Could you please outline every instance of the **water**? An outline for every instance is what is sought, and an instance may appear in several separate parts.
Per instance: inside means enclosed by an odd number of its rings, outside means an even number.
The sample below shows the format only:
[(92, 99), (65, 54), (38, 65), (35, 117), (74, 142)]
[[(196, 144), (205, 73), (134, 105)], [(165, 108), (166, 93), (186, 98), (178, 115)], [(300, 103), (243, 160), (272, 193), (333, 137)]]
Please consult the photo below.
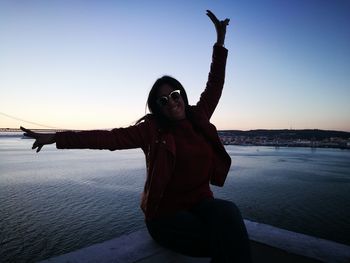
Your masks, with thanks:
[[(33, 262), (71, 251), (134, 231), (144, 227), (143, 218), (139, 203), (145, 177), (145, 166), (143, 153), (139, 150), (110, 151), (88, 150), (56, 150), (53, 145), (46, 147), (38, 154), (30, 150), (33, 141), (21, 139), (17, 137), (0, 137), (0, 262)], [(288, 148), (226, 146), (227, 150), (232, 157), (233, 163), (226, 183), (223, 188), (213, 187), (214, 194), (218, 197), (234, 201), (240, 208), (244, 218), (350, 245), (350, 151), (333, 149)]]

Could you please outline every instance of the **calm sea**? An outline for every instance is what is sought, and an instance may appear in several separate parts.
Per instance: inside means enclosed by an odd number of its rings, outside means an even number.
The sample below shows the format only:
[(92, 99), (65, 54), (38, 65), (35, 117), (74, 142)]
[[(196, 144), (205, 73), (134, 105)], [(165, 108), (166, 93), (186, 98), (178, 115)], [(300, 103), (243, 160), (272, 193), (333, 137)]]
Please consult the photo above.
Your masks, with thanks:
[[(31, 150), (32, 140), (3, 136), (0, 140), (0, 262), (33, 262), (71, 251), (144, 228), (143, 215), (139, 207), (140, 196), (145, 178), (144, 156), (141, 150), (108, 151), (88, 150), (56, 150), (54, 146), (46, 147), (38, 154)], [(223, 188), (212, 187), (216, 196), (234, 201), (240, 208), (244, 218), (350, 245), (350, 150), (327, 149), (226, 146), (233, 162), (226, 184)]]

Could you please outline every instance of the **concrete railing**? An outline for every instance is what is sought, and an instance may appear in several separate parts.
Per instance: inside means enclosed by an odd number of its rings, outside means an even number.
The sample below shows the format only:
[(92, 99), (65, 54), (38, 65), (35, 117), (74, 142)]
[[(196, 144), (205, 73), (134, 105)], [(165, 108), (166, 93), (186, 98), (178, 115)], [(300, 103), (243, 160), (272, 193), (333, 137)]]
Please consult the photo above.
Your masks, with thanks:
[[(202, 263), (211, 261), (207, 258), (197, 258), (187, 257), (162, 248), (153, 241), (146, 229), (142, 229), (133, 233), (126, 235), (101, 243), (97, 244), (50, 259), (39, 262), (42, 263), (93, 263), (97, 262), (102, 263), (132, 263), (136, 262), (140, 263), (163, 262)], [(350, 263), (350, 246), (286, 230), (268, 225), (245, 220), (246, 225), (250, 239), (257, 242), (285, 251), (289, 253), (325, 262)]]

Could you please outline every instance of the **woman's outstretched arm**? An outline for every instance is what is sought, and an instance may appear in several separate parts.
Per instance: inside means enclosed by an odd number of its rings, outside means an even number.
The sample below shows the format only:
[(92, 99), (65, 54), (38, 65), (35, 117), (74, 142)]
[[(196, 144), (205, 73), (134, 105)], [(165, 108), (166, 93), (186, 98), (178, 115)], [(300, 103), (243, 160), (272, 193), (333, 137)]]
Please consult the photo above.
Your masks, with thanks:
[(201, 113), (206, 116), (209, 121), (220, 99), (224, 83), (225, 77), (225, 73), (227, 54), (228, 53), (227, 49), (223, 47), (225, 39), (226, 32), (226, 28), (229, 22), (229, 19), (227, 19), (220, 21), (211, 11), (207, 10), (207, 14), (213, 23), (215, 27), (217, 35), (217, 40), (214, 46), (213, 50), (212, 61), (209, 74), (208, 79), (205, 90), (201, 95), (197, 106)]
[(130, 126), (126, 128), (117, 128), (110, 131), (106, 130), (73, 131), (69, 131), (53, 133), (38, 133), (28, 129), (21, 127), (21, 130), (25, 132), (24, 135), (35, 139), (32, 149), (38, 149), (35, 151), (39, 152), (44, 145), (56, 143), (56, 148), (61, 149), (101, 149), (116, 150), (136, 148), (144, 148), (149, 140), (149, 126), (145, 121), (136, 125)]

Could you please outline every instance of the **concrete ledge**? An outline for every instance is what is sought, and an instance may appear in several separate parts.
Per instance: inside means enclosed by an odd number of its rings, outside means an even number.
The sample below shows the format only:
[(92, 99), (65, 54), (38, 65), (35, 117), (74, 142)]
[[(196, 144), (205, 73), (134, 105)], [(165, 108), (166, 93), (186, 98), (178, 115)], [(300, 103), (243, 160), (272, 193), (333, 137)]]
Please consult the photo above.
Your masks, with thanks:
[[(43, 261), (40, 263), (93, 263), (97, 262), (102, 263), (131, 263), (135, 262), (142, 263), (168, 262), (199, 263), (207, 263), (211, 260), (207, 258), (194, 258), (181, 255), (168, 250), (161, 247), (154, 242), (145, 228), (133, 233), (126, 235), (98, 244), (93, 245), (85, 248)], [(286, 252), (285, 258), (290, 254), (297, 255), (323, 262), (338, 263), (346, 263), (350, 262), (350, 247), (346, 245), (293, 232), (268, 225), (245, 220), (249, 236), (252, 241), (255, 241)], [(267, 253), (274, 253), (269, 249)]]
[(272, 247), (280, 249), (289, 253), (303, 256), (325, 262), (336, 263), (334, 262), (345, 263), (350, 263), (350, 246), (323, 239), (294, 232), (268, 225), (246, 220), (244, 220), (251, 240), (268, 245)]
[(39, 263), (113, 263), (132, 263), (137, 262), (141, 263), (152, 262), (168, 262), (171, 258), (171, 262), (196, 262), (200, 263), (209, 262), (209, 259), (203, 258), (197, 258), (187, 257), (173, 252), (163, 248), (154, 242), (146, 229), (144, 229), (101, 243), (97, 244), (72, 252), (42, 261)]

